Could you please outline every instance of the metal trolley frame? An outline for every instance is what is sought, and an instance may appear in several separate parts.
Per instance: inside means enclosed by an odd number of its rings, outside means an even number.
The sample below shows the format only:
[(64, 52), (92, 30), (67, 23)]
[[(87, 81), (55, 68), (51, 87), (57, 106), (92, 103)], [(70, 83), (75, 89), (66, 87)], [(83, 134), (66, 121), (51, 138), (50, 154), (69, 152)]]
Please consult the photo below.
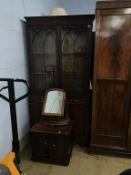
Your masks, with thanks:
[[(18, 79), (4, 78), (0, 78), (0, 82), (6, 82), (7, 84), (7, 86), (2, 87), (0, 90), (0, 98), (1, 98), (9, 103), (10, 109), (11, 124), (12, 128), (12, 138), (13, 136), (12, 145), (12, 151), (15, 152), (16, 156), (16, 160), (15, 160), (16, 162), (14, 163), (18, 164), (20, 161), (20, 146), (18, 136), (17, 120), (16, 111), (16, 103), (27, 97), (29, 95), (29, 91), (30, 91), (29, 85), (27, 81), (23, 79)], [(25, 84), (25, 85), (27, 88), (27, 92), (23, 95), (16, 99), (15, 98), (15, 86), (14, 84), (17, 83), (21, 83)], [(8, 97), (7, 97), (1, 93), (1, 92), (6, 89), (8, 89)]]

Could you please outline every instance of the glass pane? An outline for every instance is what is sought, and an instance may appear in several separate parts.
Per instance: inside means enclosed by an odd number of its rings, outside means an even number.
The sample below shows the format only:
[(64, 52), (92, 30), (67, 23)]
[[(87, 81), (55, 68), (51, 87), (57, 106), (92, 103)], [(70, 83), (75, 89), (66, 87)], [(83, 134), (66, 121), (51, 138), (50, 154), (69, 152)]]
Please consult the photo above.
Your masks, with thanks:
[(64, 115), (64, 109), (65, 97), (65, 93), (63, 91), (55, 89), (56, 90), (51, 90), (47, 92), (49, 93), (47, 93), (43, 108), (42, 113), (42, 115), (47, 115), (45, 114), (49, 115), (48, 114), (53, 116), (56, 115), (61, 116), (59, 115)]
[(82, 29), (78, 28), (74, 29), (67, 28), (69, 29), (63, 29), (62, 32), (62, 85), (69, 91), (80, 91), (87, 90), (88, 85), (87, 74), (88, 70), (87, 65), (87, 30), (86, 28)]
[(42, 29), (40, 30), (33, 30), (32, 33), (32, 49), (33, 67), (33, 71), (34, 75), (33, 75), (35, 87), (37, 89), (46, 89), (52, 87), (56, 87), (57, 80), (56, 77), (56, 33), (55, 29)]

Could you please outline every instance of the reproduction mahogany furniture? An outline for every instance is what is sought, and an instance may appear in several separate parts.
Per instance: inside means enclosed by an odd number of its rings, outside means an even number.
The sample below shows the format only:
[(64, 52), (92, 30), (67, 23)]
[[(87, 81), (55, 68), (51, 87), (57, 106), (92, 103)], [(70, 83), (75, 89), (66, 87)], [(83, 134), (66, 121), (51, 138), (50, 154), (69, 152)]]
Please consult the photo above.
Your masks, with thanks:
[(39, 121), (41, 112), (41, 97), (45, 91), (49, 88), (59, 88), (64, 89), (67, 94), (68, 108), (69, 114), (72, 118), (73, 124), (73, 130), (74, 140), (84, 145), (86, 141), (87, 143), (86, 133), (88, 125), (89, 112), (88, 104), (90, 100), (91, 95), (89, 87), (90, 83), (91, 75), (92, 70), (90, 65), (92, 60), (91, 56), (92, 48), (92, 26), (94, 15), (76, 15), (72, 16), (54, 16), (32, 17), (26, 17), (28, 49), (29, 67), (29, 73), (31, 90), (30, 97), (30, 117), (31, 125)]
[(37, 161), (55, 163), (64, 165), (68, 165), (69, 163), (70, 158), (72, 150), (72, 141), (71, 134), (72, 124), (70, 123), (66, 125), (61, 126), (51, 125), (47, 125), (42, 123), (37, 123), (33, 125), (30, 132), (31, 142), (32, 160)]
[(131, 117), (130, 113), (131, 95), (131, 1), (114, 1), (112, 2), (109, 1), (105, 2), (97, 2), (96, 11), (96, 35), (95, 58), (94, 72), (93, 95), (92, 134), (91, 139), (91, 143), (90, 147), (89, 152), (100, 153), (118, 153), (127, 155), (131, 154)]

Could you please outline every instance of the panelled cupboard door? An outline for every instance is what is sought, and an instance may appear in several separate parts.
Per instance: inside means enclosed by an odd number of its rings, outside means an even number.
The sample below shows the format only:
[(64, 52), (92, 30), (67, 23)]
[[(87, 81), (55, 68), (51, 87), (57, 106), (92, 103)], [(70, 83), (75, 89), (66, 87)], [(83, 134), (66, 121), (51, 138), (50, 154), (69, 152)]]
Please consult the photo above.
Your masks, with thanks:
[(93, 107), (92, 130), (91, 146), (94, 147), (110, 148), (116, 150), (122, 150), (126, 149), (129, 118), (129, 111), (130, 89), (130, 70), (131, 48), (131, 8), (121, 9), (104, 9), (96, 11), (96, 42), (95, 59), (94, 78)]

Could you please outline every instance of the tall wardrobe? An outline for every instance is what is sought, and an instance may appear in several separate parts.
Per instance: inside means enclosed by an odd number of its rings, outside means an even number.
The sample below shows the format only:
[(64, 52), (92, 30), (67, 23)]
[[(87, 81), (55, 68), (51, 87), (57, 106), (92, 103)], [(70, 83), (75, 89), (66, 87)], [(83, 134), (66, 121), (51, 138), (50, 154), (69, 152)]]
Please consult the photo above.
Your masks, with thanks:
[(131, 115), (130, 111), (131, 99), (131, 1), (105, 1), (101, 2), (97, 2), (96, 9), (96, 32), (95, 55), (94, 73), (93, 88), (93, 97), (92, 132), (91, 139), (90, 152), (103, 153), (105, 152), (112, 153), (130, 154), (131, 150)]

